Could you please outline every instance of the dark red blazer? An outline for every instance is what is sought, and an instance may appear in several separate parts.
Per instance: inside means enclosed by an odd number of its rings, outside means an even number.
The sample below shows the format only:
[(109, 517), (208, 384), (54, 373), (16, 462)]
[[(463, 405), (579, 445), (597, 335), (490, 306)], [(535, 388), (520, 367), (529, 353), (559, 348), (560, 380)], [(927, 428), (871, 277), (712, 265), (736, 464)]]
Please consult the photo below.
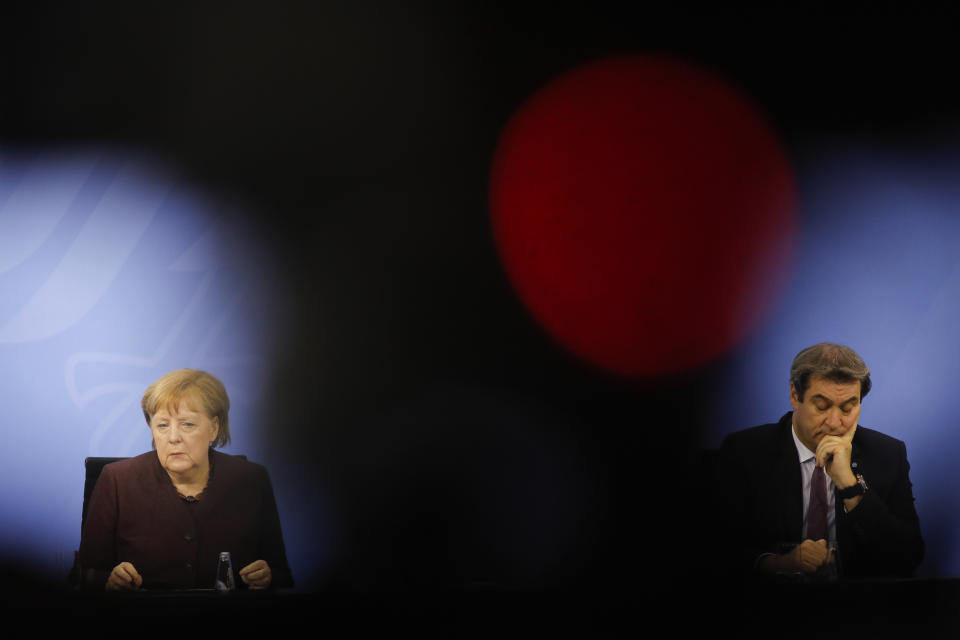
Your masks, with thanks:
[(189, 503), (180, 497), (154, 451), (105, 466), (92, 494), (82, 534), (79, 556), (85, 586), (102, 589), (111, 570), (122, 561), (131, 562), (143, 579), (145, 588), (211, 588), (214, 584), (219, 552), (230, 551), (237, 588), (244, 588), (237, 572), (249, 563), (261, 559), (270, 564), (273, 588), (293, 587), (293, 580), (286, 556), (275, 499), (267, 471), (263, 466), (210, 449), (212, 473), (207, 487), (196, 502)]

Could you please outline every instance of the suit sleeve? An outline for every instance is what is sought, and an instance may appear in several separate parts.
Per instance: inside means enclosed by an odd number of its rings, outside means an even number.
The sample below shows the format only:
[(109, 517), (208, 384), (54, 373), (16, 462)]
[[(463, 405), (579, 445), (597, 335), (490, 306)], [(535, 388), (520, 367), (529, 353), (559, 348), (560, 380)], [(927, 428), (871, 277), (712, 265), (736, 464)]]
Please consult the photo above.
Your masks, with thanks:
[(897, 441), (896, 455), (891, 476), (894, 481), (871, 486), (871, 478), (865, 469), (864, 476), (869, 488), (856, 508), (840, 515), (856, 542), (860, 556), (857, 560), (865, 574), (909, 576), (923, 559), (925, 548), (915, 507), (905, 445)]
[(83, 576), (83, 588), (102, 590), (116, 562), (116, 533), (118, 510), (117, 480), (108, 465), (103, 470), (91, 495), (86, 517), (82, 532), (79, 552), (81, 569)]
[[(744, 463), (744, 453), (733, 438), (727, 437), (720, 447), (710, 518), (719, 528), (718, 537), (723, 543), (722, 548), (728, 550), (721, 555), (718, 568), (726, 574), (748, 575), (753, 573), (759, 558), (765, 553), (771, 553), (776, 550), (757, 537), (758, 527), (753, 525), (760, 505), (754, 504), (750, 492), (746, 490), (750, 483), (750, 474)], [(734, 486), (740, 490), (731, 490)]]
[(272, 588), (290, 588), (294, 586), (294, 581), (286, 556), (279, 516), (274, 494), (268, 473), (264, 469), (261, 514), (261, 528), (259, 557), (265, 560), (270, 566), (272, 575), (271, 584)]

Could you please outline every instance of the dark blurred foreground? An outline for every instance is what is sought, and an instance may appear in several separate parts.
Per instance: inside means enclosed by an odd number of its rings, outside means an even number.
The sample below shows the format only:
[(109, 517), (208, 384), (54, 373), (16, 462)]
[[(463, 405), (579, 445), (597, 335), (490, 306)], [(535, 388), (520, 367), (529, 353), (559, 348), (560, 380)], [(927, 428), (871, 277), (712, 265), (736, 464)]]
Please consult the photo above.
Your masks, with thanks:
[(303, 633), (312, 636), (349, 633), (354, 637), (406, 633), (436, 637), (689, 637), (693, 633), (749, 638), (808, 638), (811, 634), (828, 636), (949, 638), (960, 631), (960, 580), (918, 580), (851, 582), (820, 584), (787, 583), (748, 585), (705, 580), (680, 583), (652, 575), (638, 576), (633, 588), (612, 591), (599, 584), (565, 589), (504, 589), (488, 588), (299, 592), (170, 593), (156, 592), (96, 594), (73, 592), (33, 583), (24, 572), (3, 568), (2, 609), (10, 626), (24, 626), (31, 631), (81, 635), (117, 632), (129, 637), (195, 637), (199, 634), (242, 634)]

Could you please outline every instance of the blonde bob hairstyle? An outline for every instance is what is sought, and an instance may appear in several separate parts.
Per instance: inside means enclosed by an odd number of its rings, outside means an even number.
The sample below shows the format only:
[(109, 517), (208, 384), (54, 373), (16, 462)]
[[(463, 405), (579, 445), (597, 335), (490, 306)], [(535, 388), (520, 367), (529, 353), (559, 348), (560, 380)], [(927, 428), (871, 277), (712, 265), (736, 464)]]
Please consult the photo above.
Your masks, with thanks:
[(225, 387), (219, 379), (204, 371), (189, 369), (181, 369), (166, 374), (148, 387), (143, 395), (141, 406), (149, 427), (152, 416), (161, 408), (173, 409), (179, 406), (181, 400), (185, 400), (193, 410), (202, 410), (211, 420), (217, 417), (219, 425), (218, 435), (211, 445), (215, 447), (224, 446), (230, 442), (228, 415), (230, 403)]

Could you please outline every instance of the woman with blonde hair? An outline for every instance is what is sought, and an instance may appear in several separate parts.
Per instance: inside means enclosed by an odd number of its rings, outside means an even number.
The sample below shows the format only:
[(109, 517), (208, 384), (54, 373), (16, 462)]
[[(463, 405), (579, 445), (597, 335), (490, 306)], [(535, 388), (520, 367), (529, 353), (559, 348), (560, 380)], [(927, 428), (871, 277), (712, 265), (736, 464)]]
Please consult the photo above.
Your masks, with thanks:
[(79, 559), (85, 587), (125, 590), (141, 588), (214, 588), (220, 552), (229, 551), (241, 586), (257, 589), (294, 586), (287, 560), (276, 503), (266, 468), (214, 449), (229, 443), (229, 398), (221, 381), (206, 372), (184, 368), (167, 374), (148, 387), (140, 403), (153, 440), (153, 451), (106, 465), (91, 496), (80, 545)]

